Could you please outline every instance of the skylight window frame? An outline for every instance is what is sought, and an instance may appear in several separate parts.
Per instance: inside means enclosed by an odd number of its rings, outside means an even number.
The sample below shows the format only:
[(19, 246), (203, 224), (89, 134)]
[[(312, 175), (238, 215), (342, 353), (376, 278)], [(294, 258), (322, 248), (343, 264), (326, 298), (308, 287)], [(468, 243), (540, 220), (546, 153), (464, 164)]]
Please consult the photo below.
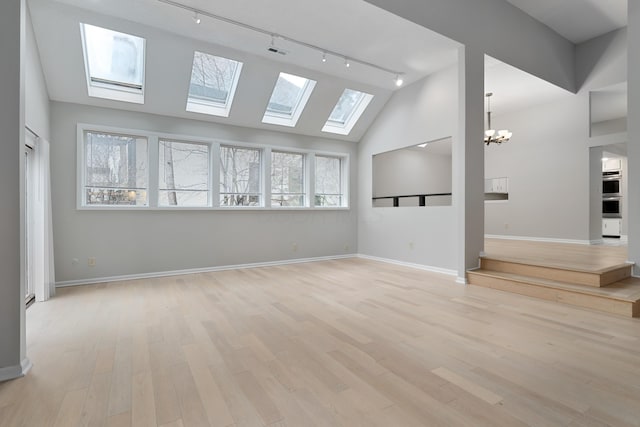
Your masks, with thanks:
[(194, 55), (192, 63), (192, 72), (189, 86), (190, 88), (193, 77), (193, 64), (195, 61), (197, 53), (234, 62), (236, 63), (236, 67), (231, 86), (229, 87), (225, 103), (218, 102), (201, 98), (192, 98), (189, 89), (187, 97), (186, 111), (191, 112), (222, 117), (228, 117), (230, 113), (231, 108), (243, 66), (243, 62), (199, 51), (194, 51)]
[[(322, 132), (332, 133), (342, 135), (349, 135), (353, 128), (373, 99), (374, 95), (365, 92), (354, 90), (356, 89), (345, 88), (345, 89), (335, 105), (323, 127)], [(341, 100), (345, 95), (348, 90), (356, 92), (362, 95), (357, 103), (351, 111), (344, 123), (331, 120), (330, 118), (335, 108), (339, 105)]]
[[(317, 82), (314, 80), (304, 77), (288, 73), (280, 72), (277, 79), (267, 105), (262, 121), (264, 123), (291, 127), (295, 127), (308, 102)], [(275, 94), (278, 82), (283, 74), (301, 78), (306, 80), (305, 84), (297, 101), (293, 106), (291, 114), (287, 114), (275, 112), (269, 110), (269, 105)]]
[[(146, 38), (94, 25), (80, 22), (80, 29), (88, 93), (88, 96), (132, 103), (140, 104), (144, 104), (146, 68)], [(92, 77), (89, 59), (89, 51), (85, 33), (85, 26), (89, 26), (116, 33), (122, 34), (129, 37), (134, 37), (142, 40), (142, 44), (141, 85), (136, 85), (124, 82), (113, 81), (96, 77)]]

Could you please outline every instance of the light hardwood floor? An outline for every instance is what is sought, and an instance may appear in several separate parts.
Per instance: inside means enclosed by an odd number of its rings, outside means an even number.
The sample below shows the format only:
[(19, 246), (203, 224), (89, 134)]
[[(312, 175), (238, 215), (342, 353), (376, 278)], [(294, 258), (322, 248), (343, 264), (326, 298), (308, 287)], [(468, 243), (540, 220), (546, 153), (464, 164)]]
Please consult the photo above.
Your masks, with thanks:
[(28, 353), (35, 366), (26, 378), (0, 384), (0, 426), (175, 426), (489, 426), (639, 426), (640, 414), (640, 322), (488, 289), (458, 285), (450, 277), (362, 259), (342, 260), (144, 280), (62, 289), (52, 301), (33, 305), (28, 311)]

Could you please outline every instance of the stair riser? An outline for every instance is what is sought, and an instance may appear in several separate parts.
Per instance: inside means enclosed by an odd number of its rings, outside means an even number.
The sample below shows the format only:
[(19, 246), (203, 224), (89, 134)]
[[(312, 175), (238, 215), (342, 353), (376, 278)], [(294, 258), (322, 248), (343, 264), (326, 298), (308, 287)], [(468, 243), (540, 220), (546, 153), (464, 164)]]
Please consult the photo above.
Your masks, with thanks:
[(560, 289), (555, 289), (549, 288), (532, 283), (525, 283), (497, 277), (491, 277), (470, 272), (468, 274), (469, 284), (479, 286), (510, 292), (546, 300), (559, 302), (572, 305), (601, 311), (627, 317), (636, 317), (640, 315), (640, 304), (629, 302), (610, 299), (598, 296), (587, 295)]
[(515, 274), (543, 279), (595, 287), (602, 287), (631, 276), (631, 267), (627, 266), (601, 274), (560, 269), (549, 267), (530, 265), (486, 258), (481, 258), (481, 269)]

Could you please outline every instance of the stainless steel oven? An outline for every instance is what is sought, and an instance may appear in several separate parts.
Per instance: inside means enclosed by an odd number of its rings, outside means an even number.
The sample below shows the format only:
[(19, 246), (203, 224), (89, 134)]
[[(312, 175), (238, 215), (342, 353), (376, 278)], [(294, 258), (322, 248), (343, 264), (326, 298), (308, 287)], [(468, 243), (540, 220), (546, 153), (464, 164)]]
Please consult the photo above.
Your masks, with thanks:
[(621, 202), (621, 197), (613, 196), (603, 197), (602, 204), (602, 216), (605, 218), (617, 218), (621, 217), (621, 211), (622, 205), (621, 207), (622, 200)]
[(621, 197), (621, 183), (622, 179), (620, 171), (603, 171), (602, 188), (602, 193), (604, 198), (611, 197)]

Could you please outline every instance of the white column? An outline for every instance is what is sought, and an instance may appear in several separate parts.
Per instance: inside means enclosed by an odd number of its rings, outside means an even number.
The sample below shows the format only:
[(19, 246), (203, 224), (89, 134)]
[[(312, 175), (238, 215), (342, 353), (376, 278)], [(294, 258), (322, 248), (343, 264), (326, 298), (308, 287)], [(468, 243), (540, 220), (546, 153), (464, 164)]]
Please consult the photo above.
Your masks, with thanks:
[(627, 146), (628, 164), (628, 194), (626, 203), (628, 203), (628, 259), (636, 263), (634, 267), (634, 276), (640, 276), (640, 0), (628, 0), (628, 121), (628, 142)]
[(454, 146), (454, 180), (454, 201), (458, 218), (458, 282), (466, 284), (466, 271), (478, 266), (479, 256), (484, 246), (484, 161), (483, 126), (484, 98), (484, 53), (468, 47), (460, 47), (459, 54), (458, 129), (458, 133)]
[(24, 129), (25, 124), (24, 111), (24, 63), (23, 59), (25, 27), (25, 0), (3, 0), (0, 4), (0, 72), (0, 380), (11, 379), (22, 375), (31, 367), (26, 356), (25, 311), (25, 294), (22, 274), (24, 260), (21, 254), (23, 249), (24, 225), (22, 218), (24, 207), (24, 200), (22, 188), (24, 184)]

